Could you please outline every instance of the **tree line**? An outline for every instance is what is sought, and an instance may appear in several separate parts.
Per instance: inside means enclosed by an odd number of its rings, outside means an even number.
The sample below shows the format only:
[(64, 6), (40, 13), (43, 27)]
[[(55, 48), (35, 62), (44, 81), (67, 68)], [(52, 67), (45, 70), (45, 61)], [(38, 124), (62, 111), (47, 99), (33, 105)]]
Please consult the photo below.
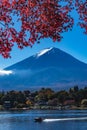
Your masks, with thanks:
[(56, 106), (63, 105), (61, 106), (68, 105), (74, 105), (76, 106), (85, 105), (86, 107), (87, 103), (87, 87), (81, 88), (81, 89), (77, 86), (73, 86), (75, 87), (71, 88), (68, 90), (55, 91), (50, 88), (41, 88), (40, 90), (32, 92), (28, 90), (21, 91), (17, 91), (13, 90), (5, 92), (6, 91), (1, 91), (0, 94), (0, 106), (2, 106), (4, 108), (8, 107), (13, 108), (25, 108), (23, 107), (30, 108), (36, 106), (34, 105), (43, 106)]

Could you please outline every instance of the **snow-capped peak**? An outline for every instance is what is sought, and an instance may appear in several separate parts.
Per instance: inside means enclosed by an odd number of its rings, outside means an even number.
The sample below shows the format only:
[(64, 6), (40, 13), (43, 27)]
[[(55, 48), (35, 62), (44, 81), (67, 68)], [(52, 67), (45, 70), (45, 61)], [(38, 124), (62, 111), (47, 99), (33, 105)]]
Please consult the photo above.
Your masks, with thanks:
[(37, 57), (39, 57), (51, 50), (53, 47), (49, 48), (43, 50), (38, 53), (37, 52)]

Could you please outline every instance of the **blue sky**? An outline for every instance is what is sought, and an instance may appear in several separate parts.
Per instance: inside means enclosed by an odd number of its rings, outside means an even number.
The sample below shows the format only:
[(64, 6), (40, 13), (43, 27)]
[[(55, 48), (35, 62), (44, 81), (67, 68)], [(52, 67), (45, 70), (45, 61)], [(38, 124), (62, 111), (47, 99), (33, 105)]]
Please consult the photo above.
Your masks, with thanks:
[[(34, 54), (35, 54), (41, 50), (45, 48), (52, 47), (56, 47), (70, 54), (81, 61), (85, 62), (86, 64), (87, 62), (87, 35), (83, 34), (83, 32), (84, 30), (80, 28), (80, 27), (75, 24), (72, 31), (67, 32), (63, 34), (63, 40), (62, 38), (61, 42), (56, 42), (54, 43), (51, 39), (47, 38), (49, 39), (44, 39), (40, 41), (40, 44), (35, 44), (32, 48), (28, 47), (22, 50), (19, 50), (15, 45), (11, 53), (12, 58), (10, 59), (4, 59), (1, 55), (0, 58), (0, 69), (2, 69), (13, 64), (22, 60)], [(73, 15), (75, 18), (75, 22), (77, 22), (78, 17), (75, 11), (73, 14)], [(17, 23), (16, 28), (19, 28), (19, 26)]]

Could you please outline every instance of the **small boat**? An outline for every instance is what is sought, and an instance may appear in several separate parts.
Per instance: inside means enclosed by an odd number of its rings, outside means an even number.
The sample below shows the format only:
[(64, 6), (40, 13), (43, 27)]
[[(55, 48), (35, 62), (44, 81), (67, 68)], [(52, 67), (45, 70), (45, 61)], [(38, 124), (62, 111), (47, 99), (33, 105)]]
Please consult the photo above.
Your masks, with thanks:
[(42, 122), (42, 118), (40, 117), (38, 117), (33, 120), (36, 122)]

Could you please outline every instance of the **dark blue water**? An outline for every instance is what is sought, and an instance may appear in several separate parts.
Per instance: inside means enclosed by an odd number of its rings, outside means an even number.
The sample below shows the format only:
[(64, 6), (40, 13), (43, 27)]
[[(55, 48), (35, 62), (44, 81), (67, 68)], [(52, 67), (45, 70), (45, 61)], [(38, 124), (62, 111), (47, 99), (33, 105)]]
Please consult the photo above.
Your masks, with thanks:
[[(50, 110), (44, 110), (46, 111), (42, 110), (43, 111), (35, 110), (29, 110), (31, 111), (15, 112), (0, 112), (0, 130), (87, 130), (87, 110), (74, 110), (66, 111)], [(36, 117), (40, 117), (41, 116), (44, 120), (44, 121), (40, 123), (38, 123), (34, 122), (34, 118)]]

